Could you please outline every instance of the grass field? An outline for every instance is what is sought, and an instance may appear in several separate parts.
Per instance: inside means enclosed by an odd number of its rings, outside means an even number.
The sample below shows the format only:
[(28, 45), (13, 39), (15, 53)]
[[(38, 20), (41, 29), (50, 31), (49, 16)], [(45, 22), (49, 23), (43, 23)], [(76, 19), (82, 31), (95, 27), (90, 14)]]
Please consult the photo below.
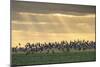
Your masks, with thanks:
[(78, 62), (82, 62), (95, 61), (96, 59), (96, 52), (94, 51), (83, 51), (81, 52), (69, 52), (55, 53), (54, 54), (50, 53), (46, 54), (47, 53), (38, 53), (26, 55), (22, 53), (19, 54), (19, 53), (12, 54), (12, 65), (34, 65), (43, 64), (47, 64), (62, 63), (67, 63)]

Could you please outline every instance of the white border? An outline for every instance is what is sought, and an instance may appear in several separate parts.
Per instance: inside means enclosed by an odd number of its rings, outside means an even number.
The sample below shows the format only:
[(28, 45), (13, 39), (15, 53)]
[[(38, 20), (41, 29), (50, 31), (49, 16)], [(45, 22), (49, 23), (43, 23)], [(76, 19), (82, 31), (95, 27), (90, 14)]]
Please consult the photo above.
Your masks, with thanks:
[(3, 1), (0, 0), (0, 67), (8, 67), (10, 64), (10, 0), (1, 0)]

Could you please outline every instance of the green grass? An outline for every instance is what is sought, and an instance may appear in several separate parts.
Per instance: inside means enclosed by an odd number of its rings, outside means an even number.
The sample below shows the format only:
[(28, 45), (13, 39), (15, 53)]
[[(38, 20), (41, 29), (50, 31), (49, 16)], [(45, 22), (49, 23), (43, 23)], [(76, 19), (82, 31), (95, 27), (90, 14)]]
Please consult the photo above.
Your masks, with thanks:
[(68, 63), (72, 62), (70, 63), (75, 62), (82, 62), (91, 61), (95, 61), (96, 59), (96, 52), (94, 51), (85, 51), (83, 52), (70, 52), (56, 53), (52, 54), (52, 53), (47, 54), (45, 53), (38, 53), (26, 55), (25, 54), (21, 54), (15, 53), (17, 54), (12, 54), (12, 65), (32, 65), (43, 64), (47, 64), (62, 63)]

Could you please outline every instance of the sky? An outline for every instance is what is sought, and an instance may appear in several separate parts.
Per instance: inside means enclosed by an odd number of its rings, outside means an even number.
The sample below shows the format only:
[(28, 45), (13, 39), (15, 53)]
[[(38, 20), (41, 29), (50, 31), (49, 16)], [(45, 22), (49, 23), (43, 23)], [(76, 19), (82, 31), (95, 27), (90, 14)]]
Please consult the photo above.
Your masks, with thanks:
[(40, 42), (50, 42), (66, 40), (68, 41), (73, 40), (91, 40), (95, 41), (95, 19), (96, 7), (94, 6), (87, 6), (66, 4), (53, 4), (49, 3), (31, 2), (22, 2), (17, 1), (12, 4), (11, 14), (12, 22), (12, 46), (14, 47), (20, 43), (21, 43), (23, 47), (27, 42), (33, 43)]

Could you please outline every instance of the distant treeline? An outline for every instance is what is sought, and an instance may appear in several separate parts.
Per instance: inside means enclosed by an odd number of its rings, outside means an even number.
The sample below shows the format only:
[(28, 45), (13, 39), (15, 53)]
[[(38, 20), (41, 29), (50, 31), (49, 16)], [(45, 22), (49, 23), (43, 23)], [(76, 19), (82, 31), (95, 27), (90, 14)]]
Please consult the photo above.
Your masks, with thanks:
[(51, 42), (45, 43), (47, 42), (42, 43), (38, 42), (39, 43), (31, 43), (33, 44), (29, 43), (25, 43), (27, 44), (23, 47), (19, 47), (21, 46), (20, 42), (18, 46), (14, 47), (12, 47), (12, 52), (17, 53), (19, 52), (20, 54), (21, 52), (26, 54), (26, 55), (30, 53), (48, 53), (52, 52), (50, 53), (61, 52), (66, 52), (64, 51), (69, 52), (72, 50), (74, 51), (75, 50), (80, 51), (91, 50), (95, 50), (96, 48), (96, 42), (94, 41), (90, 41), (86, 40), (88, 41), (82, 40), (76, 40), (78, 41), (75, 40), (73, 41), (69, 41), (71, 42), (66, 41), (56, 42), (57, 41), (53, 42)]

